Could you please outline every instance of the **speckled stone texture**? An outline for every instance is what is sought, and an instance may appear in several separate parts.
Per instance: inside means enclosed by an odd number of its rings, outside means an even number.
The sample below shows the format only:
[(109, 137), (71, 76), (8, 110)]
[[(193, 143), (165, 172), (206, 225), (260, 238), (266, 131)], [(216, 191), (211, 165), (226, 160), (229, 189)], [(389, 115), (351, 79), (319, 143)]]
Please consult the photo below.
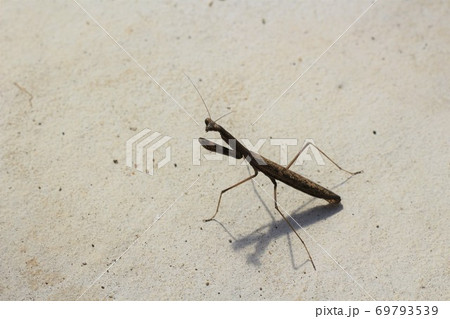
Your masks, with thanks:
[[(0, 13), (0, 199), (0, 300), (448, 300), (450, 295), (449, 256), (449, 122), (450, 4), (445, 1), (372, 1), (175, 1), (109, 2), (78, 1), (2, 1)], [(287, 147), (291, 159), (308, 137), (342, 167), (365, 172), (351, 178), (325, 159), (325, 167), (311, 160), (292, 169), (342, 196), (342, 206), (335, 207), (281, 184), (277, 193), (280, 206), (305, 228), (297, 230), (307, 243), (318, 269), (314, 271), (300, 242), (273, 208), (271, 181), (263, 175), (225, 194), (216, 221), (202, 223), (214, 213), (220, 191), (250, 175), (251, 171), (240, 163), (230, 166), (227, 159), (207, 161), (202, 150), (200, 165), (193, 165), (194, 142), (198, 137), (219, 138), (218, 134), (203, 132), (206, 112), (196, 91), (183, 73), (189, 74), (210, 108), (213, 118), (234, 110), (219, 122), (237, 137), (254, 143), (265, 138), (260, 154), (280, 163), (280, 147), (271, 145), (270, 139), (298, 139), (298, 145)], [(153, 176), (126, 165), (126, 141), (145, 128), (172, 138), (155, 152), (155, 168)], [(161, 168), (156, 167), (170, 146), (170, 161)]]

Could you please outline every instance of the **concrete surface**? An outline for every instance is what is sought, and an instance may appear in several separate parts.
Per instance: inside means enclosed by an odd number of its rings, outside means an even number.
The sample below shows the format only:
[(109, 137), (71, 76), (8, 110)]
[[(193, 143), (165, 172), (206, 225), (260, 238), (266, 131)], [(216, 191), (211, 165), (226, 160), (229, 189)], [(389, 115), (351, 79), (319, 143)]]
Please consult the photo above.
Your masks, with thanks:
[[(369, 1), (201, 1), (103, 2), (83, 1), (64, 1), (2, 1), (0, 13), (1, 200), (0, 213), (1, 267), (0, 298), (4, 300), (373, 300), (448, 300), (450, 283), (449, 234), (449, 121), (450, 2), (446, 1), (377, 1), (325, 54), (321, 55), (373, 2)], [(217, 134), (203, 132), (206, 111), (184, 72), (191, 76), (210, 107), (214, 119), (230, 110), (235, 111), (220, 123), (238, 138), (257, 139), (284, 138), (311, 139), (338, 163), (349, 170), (364, 169), (364, 174), (350, 178), (327, 161), (324, 167), (310, 161), (293, 169), (341, 195), (343, 205), (336, 207), (280, 184), (278, 199), (282, 207), (306, 228), (301, 232), (318, 268), (314, 271), (301, 244), (273, 208), (271, 182), (263, 175), (224, 195), (217, 221), (203, 223), (214, 211), (220, 190), (250, 175), (246, 166), (229, 166), (227, 160), (192, 163), (193, 141), (200, 136), (218, 138)], [(146, 127), (170, 138), (171, 161), (150, 175), (126, 166), (125, 142)], [(279, 162), (279, 148), (265, 142), (260, 153)], [(303, 76), (254, 124), (255, 120), (304, 72)], [(291, 159), (301, 145), (288, 147)], [(163, 86), (168, 94), (155, 84), (142, 68)], [(123, 51), (105, 32), (123, 46)]]

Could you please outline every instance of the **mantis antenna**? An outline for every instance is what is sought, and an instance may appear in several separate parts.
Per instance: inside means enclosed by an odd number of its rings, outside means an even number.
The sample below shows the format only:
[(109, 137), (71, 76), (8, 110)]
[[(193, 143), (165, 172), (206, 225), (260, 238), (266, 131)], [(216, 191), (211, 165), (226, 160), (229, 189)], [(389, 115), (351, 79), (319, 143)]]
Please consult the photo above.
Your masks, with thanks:
[(195, 88), (203, 103), (206, 109), (209, 116), (210, 119), (211, 117), (211, 115), (207, 106), (203, 98), (198, 89), (193, 82), (189, 76), (185, 73), (184, 73), (185, 75), (194, 87)]
[(230, 114), (234, 112), (233, 111), (229, 111), (231, 112), (228, 112), (221, 116), (217, 119), (214, 121), (217, 122), (221, 119)]

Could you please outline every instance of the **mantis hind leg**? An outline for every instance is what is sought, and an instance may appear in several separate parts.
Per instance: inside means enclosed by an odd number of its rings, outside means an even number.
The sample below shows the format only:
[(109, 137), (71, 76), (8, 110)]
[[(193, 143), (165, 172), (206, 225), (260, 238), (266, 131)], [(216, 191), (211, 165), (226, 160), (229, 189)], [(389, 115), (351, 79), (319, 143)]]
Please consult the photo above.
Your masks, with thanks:
[(286, 167), (288, 169), (290, 168), (304, 150), (310, 146), (312, 146), (315, 148), (323, 155), (329, 160), (337, 167), (341, 170), (352, 175), (354, 175), (362, 173), (364, 171), (351, 172), (346, 170), (341, 167), (326, 154), (314, 144), (311, 142), (307, 142)]
[(301, 237), (299, 235), (292, 225), (278, 207), (277, 200), (277, 184), (276, 180), (271, 178), (271, 180), (274, 185), (274, 199), (275, 207), (276, 209), (295, 234), (299, 239), (302, 243), (308, 255), (314, 270), (316, 270), (316, 268), (310, 253), (305, 243)]

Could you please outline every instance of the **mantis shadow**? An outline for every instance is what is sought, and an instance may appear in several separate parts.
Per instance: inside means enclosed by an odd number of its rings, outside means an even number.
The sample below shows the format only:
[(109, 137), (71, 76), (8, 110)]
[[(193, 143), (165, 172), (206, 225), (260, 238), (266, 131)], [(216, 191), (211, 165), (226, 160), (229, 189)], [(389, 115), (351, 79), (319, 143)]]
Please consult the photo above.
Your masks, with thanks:
[[(252, 185), (254, 192), (260, 201), (272, 220), (270, 223), (260, 227), (249, 234), (239, 239), (235, 238), (221, 222), (215, 220), (230, 236), (233, 240), (233, 250), (240, 250), (251, 245), (255, 246), (254, 251), (247, 256), (247, 262), (258, 266), (262, 265), (260, 259), (267, 250), (269, 245), (272, 240), (276, 241), (279, 237), (287, 235), (290, 252), (290, 257), (293, 268), (298, 269), (310, 261), (308, 260), (299, 265), (296, 265), (294, 257), (291, 239), (289, 235), (293, 231), (283, 219), (276, 219), (273, 215), (278, 216), (275, 207), (269, 207), (263, 199), (257, 189), (253, 180)], [(301, 227), (306, 227), (320, 221), (328, 218), (339, 212), (343, 209), (343, 205), (340, 203), (336, 205), (326, 204), (303, 210), (308, 205), (317, 199), (312, 197), (310, 200), (297, 208), (287, 216), (291, 224), (297, 232), (301, 231)], [(353, 175), (331, 188), (333, 189), (337, 188), (346, 183)], [(301, 250), (303, 247), (299, 241), (298, 246)], [(305, 238), (305, 232), (301, 238)], [(286, 211), (284, 215), (288, 215)]]
[[(273, 212), (276, 211), (274, 207), (270, 208), (262, 198), (253, 180), (252, 185), (254, 192), (266, 210), (273, 222), (261, 227), (250, 234), (240, 239), (235, 241), (233, 246), (236, 251), (250, 245), (255, 245), (255, 251), (248, 256), (247, 262), (260, 266), (260, 258), (264, 253), (272, 240), (276, 240), (279, 236), (287, 235), (290, 254), (291, 263), (294, 269), (297, 269), (309, 262), (308, 260), (296, 267), (293, 251), (291, 238), (288, 234), (293, 232), (283, 219), (277, 221), (273, 214), (279, 215)], [(302, 209), (317, 199), (312, 198), (289, 214), (294, 221), (290, 220), (291, 224), (295, 228), (297, 232), (301, 230), (301, 227), (305, 227), (330, 217), (343, 209), (343, 204), (333, 205), (327, 204), (311, 208), (305, 211)], [(332, 189), (338, 188), (349, 181), (354, 176), (349, 176), (343, 181), (331, 188)], [(265, 234), (261, 234), (264, 230)], [(303, 238), (305, 237), (303, 232)]]
[[(280, 237), (288, 235), (291, 262), (294, 269), (298, 269), (304, 264), (308, 262), (307, 261), (301, 265), (296, 266), (293, 253), (291, 240), (289, 234), (293, 232), (283, 219), (272, 221), (272, 222), (260, 227), (248, 235), (234, 241), (233, 246), (234, 250), (239, 250), (251, 245), (255, 246), (255, 251), (247, 256), (247, 262), (258, 266), (261, 265), (260, 259), (261, 257), (267, 249), (271, 241), (275, 241)], [(292, 225), (297, 231), (301, 231), (301, 227), (306, 227), (319, 221), (324, 220), (341, 211), (344, 207), (340, 204), (336, 205), (331, 205), (327, 204), (311, 208), (305, 211), (302, 211), (304, 207), (314, 200), (314, 198), (298, 208), (289, 216), (296, 221), (291, 223)], [(303, 248), (300, 241), (298, 247)]]

